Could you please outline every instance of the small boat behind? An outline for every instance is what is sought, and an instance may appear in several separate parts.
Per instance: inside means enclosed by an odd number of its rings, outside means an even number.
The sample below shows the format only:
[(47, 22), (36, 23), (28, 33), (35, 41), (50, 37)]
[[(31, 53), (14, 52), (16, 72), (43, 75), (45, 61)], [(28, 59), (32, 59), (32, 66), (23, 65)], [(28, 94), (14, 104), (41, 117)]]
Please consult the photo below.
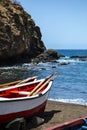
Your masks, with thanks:
[(87, 115), (86, 117), (78, 118), (71, 121), (60, 124), (57, 125), (46, 129), (47, 130), (87, 130)]
[(0, 89), (0, 122), (1, 124), (6, 123), (16, 118), (21, 117), (25, 117), (25, 118), (37, 115), (43, 112), (44, 112), (46, 104), (47, 99), (48, 97), (49, 91), (52, 85), (53, 79), (56, 75), (57, 74), (53, 74), (43, 79), (32, 81), (34, 82), (29, 82), (15, 85), (7, 88), (4, 88)]

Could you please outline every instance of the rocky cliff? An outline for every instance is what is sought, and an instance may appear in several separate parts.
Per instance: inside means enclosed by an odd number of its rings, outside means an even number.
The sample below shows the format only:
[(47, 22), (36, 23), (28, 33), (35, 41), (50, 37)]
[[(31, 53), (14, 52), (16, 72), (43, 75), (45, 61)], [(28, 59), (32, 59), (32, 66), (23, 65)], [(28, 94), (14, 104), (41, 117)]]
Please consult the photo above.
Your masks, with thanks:
[(37, 56), (46, 50), (46, 46), (45, 48), (43, 41), (41, 40), (42, 34), (41, 36), (40, 28), (37, 26), (35, 24), (31, 17), (28, 13), (24, 11), (23, 7), (16, 2), (12, 2), (11, 0), (0, 0), (0, 64), (6, 62), (11, 62), (11, 61), (15, 62), (23, 60), (27, 60), (26, 59), (30, 61), (31, 59)]

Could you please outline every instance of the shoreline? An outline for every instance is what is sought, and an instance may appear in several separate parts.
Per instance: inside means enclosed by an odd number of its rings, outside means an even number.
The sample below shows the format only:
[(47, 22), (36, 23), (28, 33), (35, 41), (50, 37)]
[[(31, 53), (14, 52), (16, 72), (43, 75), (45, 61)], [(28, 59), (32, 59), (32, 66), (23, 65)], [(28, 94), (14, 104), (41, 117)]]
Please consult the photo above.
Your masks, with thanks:
[(44, 119), (44, 123), (38, 126), (34, 126), (29, 130), (44, 130), (48, 128), (59, 124), (62, 123), (73, 120), (74, 119), (83, 117), (87, 116), (87, 106), (85, 105), (80, 105), (76, 104), (68, 103), (61, 102), (48, 100), (46, 105), (45, 112), (39, 117), (42, 117)]
[[(51, 98), (47, 100), (49, 101), (61, 103), (71, 104), (76, 105), (87, 106), (87, 103), (85, 102), (80, 102), (82, 101), (78, 102), (76, 100), (76, 102), (71, 99), (71, 101), (66, 99), (64, 100), (63, 100), (59, 99), (61, 100), (51, 99)], [(80, 100), (79, 98), (78, 101)]]

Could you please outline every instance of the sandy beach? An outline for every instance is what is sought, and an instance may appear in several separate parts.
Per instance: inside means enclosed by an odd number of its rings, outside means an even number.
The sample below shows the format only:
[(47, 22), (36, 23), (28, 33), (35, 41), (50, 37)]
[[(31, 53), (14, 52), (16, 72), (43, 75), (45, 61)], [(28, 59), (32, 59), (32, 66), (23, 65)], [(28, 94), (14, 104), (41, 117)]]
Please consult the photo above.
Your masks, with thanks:
[(61, 123), (72, 120), (73, 119), (75, 119), (81, 117), (87, 116), (87, 106), (73, 104), (58, 102), (51, 101), (47, 101), (47, 103), (45, 111), (41, 116), (44, 120), (44, 123), (38, 126), (33, 126), (29, 129), (32, 130), (44, 130), (55, 125), (59, 125), (57, 124)]

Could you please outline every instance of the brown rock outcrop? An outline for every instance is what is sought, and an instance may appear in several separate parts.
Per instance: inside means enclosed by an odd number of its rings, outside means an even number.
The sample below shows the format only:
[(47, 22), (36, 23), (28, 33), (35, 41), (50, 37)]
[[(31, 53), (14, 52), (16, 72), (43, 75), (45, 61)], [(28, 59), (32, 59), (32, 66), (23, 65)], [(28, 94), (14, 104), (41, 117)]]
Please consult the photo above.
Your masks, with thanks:
[(40, 28), (38, 26), (37, 27), (29, 14), (25, 12), (21, 5), (20, 5), (15, 2), (10, 1), (12, 0), (0, 0), (0, 64), (3, 60), (4, 63), (5, 61), (7, 62), (12, 60), (13, 61), (17, 62), (17, 60), (20, 61), (19, 59), (23, 60), (26, 59), (30, 61), (33, 57), (35, 57), (40, 54), (46, 50), (46, 46), (45, 48), (43, 41), (41, 40), (42, 34), (41, 36)]
[(56, 51), (54, 49), (50, 49), (46, 50), (31, 61), (34, 63), (45, 62), (43, 63), (48, 62), (55, 62), (53, 61), (57, 62), (55, 61), (60, 58), (60, 54), (59, 56)]

